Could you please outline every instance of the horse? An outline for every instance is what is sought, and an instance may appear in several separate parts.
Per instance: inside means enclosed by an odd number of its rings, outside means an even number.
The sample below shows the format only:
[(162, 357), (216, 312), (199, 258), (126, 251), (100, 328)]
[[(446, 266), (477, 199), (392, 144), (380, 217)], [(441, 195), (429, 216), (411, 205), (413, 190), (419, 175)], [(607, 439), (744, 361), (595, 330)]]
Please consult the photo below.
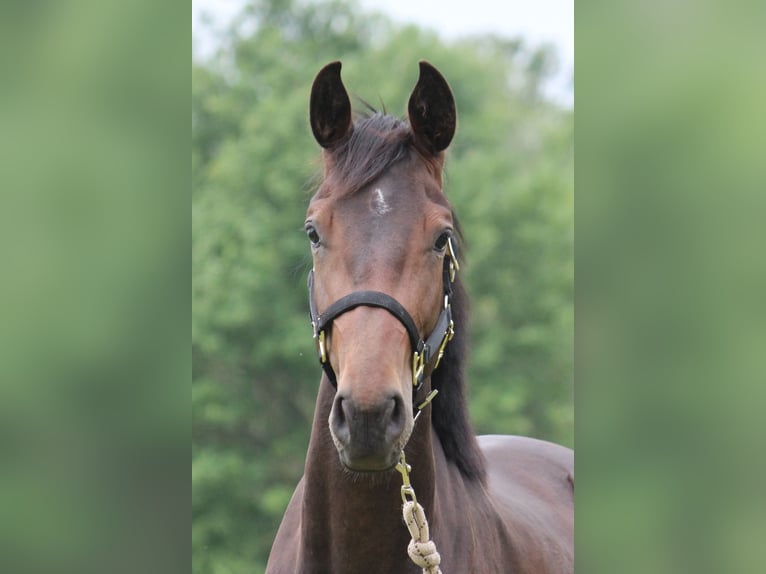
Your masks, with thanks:
[[(474, 435), (467, 413), (465, 373), (467, 350), (467, 296), (459, 275), (461, 236), (456, 216), (443, 191), (442, 176), (446, 151), (455, 133), (457, 115), (453, 93), (441, 73), (428, 62), (420, 61), (419, 77), (408, 101), (408, 121), (372, 110), (353, 119), (349, 97), (341, 79), (341, 63), (336, 61), (324, 66), (313, 81), (309, 105), (310, 127), (321, 149), (324, 178), (309, 203), (304, 225), (314, 263), (309, 275), (309, 308), (322, 372), (304, 472), (289, 503), (271, 549), (266, 574), (336, 574), (444, 572), (451, 574), (561, 574), (574, 572), (574, 453), (568, 448), (533, 438)], [(416, 526), (403, 523), (402, 506), (415, 501), (425, 512)], [(430, 551), (432, 563), (417, 565), (411, 551), (414, 544), (416, 554)], [(414, 540), (425, 526), (427, 540)]]

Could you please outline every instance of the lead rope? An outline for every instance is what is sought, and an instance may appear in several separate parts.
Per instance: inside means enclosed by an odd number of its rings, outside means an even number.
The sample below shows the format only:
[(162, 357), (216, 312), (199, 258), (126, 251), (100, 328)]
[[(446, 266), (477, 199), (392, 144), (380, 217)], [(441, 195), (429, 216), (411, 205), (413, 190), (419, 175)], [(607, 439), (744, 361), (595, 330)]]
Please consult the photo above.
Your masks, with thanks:
[[(439, 566), (441, 558), (434, 542), (430, 540), (429, 527), (423, 507), (417, 501), (414, 489), (411, 485), (409, 475), (411, 467), (406, 461), (403, 449), (399, 461), (395, 468), (402, 474), (402, 481), (401, 494), (403, 503), (402, 510), (403, 518), (412, 538), (408, 546), (408, 555), (414, 563), (423, 569), (423, 574), (442, 574)], [(438, 392), (435, 388), (418, 407), (418, 411), (414, 419), (415, 422), (423, 409), (431, 402)]]

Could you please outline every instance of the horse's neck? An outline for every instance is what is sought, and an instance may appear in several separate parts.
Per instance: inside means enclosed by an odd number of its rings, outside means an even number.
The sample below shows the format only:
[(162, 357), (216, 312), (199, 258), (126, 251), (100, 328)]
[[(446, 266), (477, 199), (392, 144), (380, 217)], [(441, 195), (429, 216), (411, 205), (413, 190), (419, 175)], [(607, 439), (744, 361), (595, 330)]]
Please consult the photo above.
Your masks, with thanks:
[[(413, 568), (406, 551), (410, 536), (402, 521), (401, 475), (397, 472), (363, 475), (352, 474), (343, 468), (330, 436), (327, 422), (332, 398), (325, 388), (319, 395), (304, 477), (304, 495), (301, 525), (302, 554), (306, 572), (330, 572), (341, 574), (350, 568), (359, 573), (360, 565), (370, 564), (364, 571), (405, 572)], [(429, 521), (434, 517), (428, 510), (434, 508), (435, 475), (430, 418), (425, 414), (418, 422), (406, 450), (408, 463), (412, 466), (411, 480), (419, 501), (426, 509)]]

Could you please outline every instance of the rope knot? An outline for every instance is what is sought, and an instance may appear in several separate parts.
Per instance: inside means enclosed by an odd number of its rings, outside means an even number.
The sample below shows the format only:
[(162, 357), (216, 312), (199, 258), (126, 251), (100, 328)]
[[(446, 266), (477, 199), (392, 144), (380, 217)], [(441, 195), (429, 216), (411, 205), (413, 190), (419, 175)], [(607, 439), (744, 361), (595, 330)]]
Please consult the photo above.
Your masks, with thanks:
[(412, 561), (423, 569), (424, 574), (441, 574), (439, 567), (441, 555), (437, 552), (435, 543), (429, 539), (429, 528), (423, 508), (419, 503), (412, 501), (406, 501), (402, 507), (404, 521), (412, 537), (411, 541), (408, 547), (408, 553)]
[(425, 570), (436, 568), (438, 570), (430, 570), (429, 572), (439, 572), (438, 567), (440, 563), (440, 554), (438, 553), (434, 542), (430, 541), (423, 543), (415, 542), (413, 539), (408, 546), (408, 553), (413, 562)]

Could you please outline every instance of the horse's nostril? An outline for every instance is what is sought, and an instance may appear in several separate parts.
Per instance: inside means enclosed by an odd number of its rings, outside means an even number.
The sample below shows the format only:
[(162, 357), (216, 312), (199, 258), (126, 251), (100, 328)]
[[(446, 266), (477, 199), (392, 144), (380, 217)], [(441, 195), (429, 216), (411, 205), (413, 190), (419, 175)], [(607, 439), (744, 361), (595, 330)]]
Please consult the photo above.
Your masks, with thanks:
[(386, 429), (386, 435), (389, 440), (397, 440), (404, 430), (405, 422), (405, 412), (403, 400), (400, 396), (397, 395), (391, 399), (393, 403), (389, 420)]
[(347, 413), (346, 411), (349, 407), (349, 402), (342, 397), (338, 397), (337, 404), (337, 408), (338, 424), (346, 424), (347, 420)]
[(398, 395), (384, 400), (374, 407), (361, 410), (357, 407), (352, 399), (338, 394), (334, 400), (330, 415), (330, 426), (334, 436), (341, 444), (351, 448), (375, 448), (398, 441), (406, 425), (406, 412), (403, 399)]
[(339, 394), (335, 398), (331, 412), (330, 420), (331, 428), (337, 439), (344, 443), (348, 443), (350, 436), (350, 432), (348, 423), (349, 417), (347, 410), (351, 408), (350, 402)]

